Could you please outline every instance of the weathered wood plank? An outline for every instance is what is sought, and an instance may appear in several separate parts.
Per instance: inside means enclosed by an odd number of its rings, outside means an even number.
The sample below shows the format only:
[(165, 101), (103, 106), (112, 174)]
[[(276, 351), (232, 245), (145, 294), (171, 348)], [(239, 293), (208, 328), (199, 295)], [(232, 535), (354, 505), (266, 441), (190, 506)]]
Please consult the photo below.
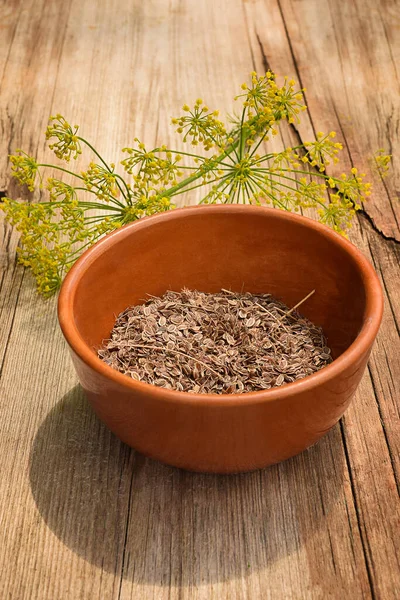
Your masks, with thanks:
[[(341, 424), (311, 450), (281, 465), (256, 473), (230, 477), (210, 477), (182, 472), (145, 459), (122, 445), (98, 422), (82, 397), (57, 325), (54, 301), (45, 303), (36, 297), (31, 280), (15, 263), (16, 236), (3, 229), (0, 301), (0, 454), (0, 560), (2, 597), (54, 599), (257, 598), (396, 598), (400, 583), (396, 478), (399, 474), (398, 381), (398, 328), (399, 321), (398, 244), (386, 240), (362, 217), (351, 238), (374, 260), (387, 294), (384, 322), (365, 377), (354, 402)], [(23, 4), (1, 5), (0, 70), (3, 74), (0, 102), (1, 145), (0, 160), (0, 188), (9, 186), (5, 154), (21, 145), (31, 152), (47, 155), (41, 134), (50, 113), (60, 111), (80, 123), (82, 130), (110, 160), (137, 135), (149, 144), (176, 141), (168, 122), (184, 103), (202, 94), (210, 105), (233, 112), (232, 97), (250, 70), (268, 68), (298, 77), (306, 88), (312, 119), (303, 121), (298, 135), (309, 138), (313, 129), (337, 129), (347, 140), (346, 166), (362, 162), (371, 150), (391, 142), (396, 152), (397, 90), (394, 78), (383, 92), (374, 85), (377, 64), (385, 66), (377, 81), (395, 76), (398, 15), (393, 2), (368, 3), (373, 24), (361, 6), (284, 0), (157, 2), (48, 3), (38, 0)], [(375, 175), (375, 194), (366, 208), (378, 231), (398, 239), (398, 208), (393, 201), (397, 178), (388, 178), (383, 186)]]

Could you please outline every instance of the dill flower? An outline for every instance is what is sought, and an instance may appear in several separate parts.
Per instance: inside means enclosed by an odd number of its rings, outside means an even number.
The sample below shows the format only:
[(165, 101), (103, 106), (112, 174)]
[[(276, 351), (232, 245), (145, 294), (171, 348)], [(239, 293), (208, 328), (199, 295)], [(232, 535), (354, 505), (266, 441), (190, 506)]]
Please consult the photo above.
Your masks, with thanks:
[(172, 119), (172, 124), (178, 125), (177, 132), (183, 135), (183, 141), (186, 142), (188, 138), (191, 139), (191, 144), (195, 146), (201, 143), (205, 150), (209, 150), (214, 146), (221, 147), (225, 141), (226, 133), (225, 125), (218, 118), (218, 111), (210, 111), (208, 107), (204, 105), (202, 99), (197, 99), (192, 110), (186, 103), (182, 108), (185, 114), (180, 117)]
[(357, 209), (350, 200), (338, 194), (331, 194), (330, 202), (323, 210), (319, 208), (320, 221), (329, 226), (339, 233), (343, 235), (351, 225), (352, 220)]
[(109, 202), (111, 198), (117, 196), (118, 192), (118, 189), (116, 181), (116, 175), (111, 171), (91, 161), (87, 170), (81, 173), (83, 179), (87, 189), (90, 191), (94, 190), (97, 197), (105, 202)]
[(336, 187), (341, 196), (352, 202), (352, 203), (358, 210), (360, 207), (360, 203), (366, 199), (371, 194), (371, 184), (364, 182), (365, 174), (358, 174), (358, 170), (352, 167), (350, 176), (343, 173), (337, 181)]
[(285, 77), (283, 86), (279, 87), (276, 82), (275, 74), (268, 70), (265, 75), (260, 76), (254, 72), (251, 75), (251, 85), (243, 84), (242, 89), (246, 91), (235, 98), (244, 98), (244, 107), (250, 109), (250, 116), (253, 116), (254, 111), (257, 115), (264, 114), (272, 114), (275, 122), (283, 119), (287, 119), (290, 123), (299, 122), (298, 114), (306, 108), (303, 102), (303, 94), (304, 90), (295, 90), (295, 81)]
[(337, 154), (342, 148), (342, 143), (332, 141), (337, 134), (333, 131), (327, 134), (318, 131), (316, 141), (312, 142), (305, 142), (304, 145), (306, 152), (302, 159), (303, 162), (309, 162), (313, 166), (317, 167), (321, 172), (325, 171), (326, 166), (329, 165), (332, 159), (334, 163), (338, 162)]
[(50, 117), (49, 124), (46, 131), (46, 139), (49, 140), (55, 138), (55, 142), (49, 145), (50, 149), (52, 149), (57, 157), (65, 160), (69, 162), (72, 156), (75, 160), (82, 152), (80, 141), (77, 132), (80, 127), (76, 125), (73, 127), (68, 123), (62, 115), (58, 114), (55, 116)]
[(38, 164), (36, 160), (21, 150), (17, 150), (15, 155), (10, 155), (11, 168), (12, 176), (22, 185), (27, 185), (29, 192), (34, 190), (36, 176), (38, 171)]
[(128, 157), (121, 162), (126, 172), (135, 176), (136, 182), (143, 181), (148, 181), (155, 184), (172, 185), (176, 185), (179, 178), (183, 176), (183, 172), (179, 164), (183, 157), (177, 153), (173, 153), (163, 146), (152, 151), (148, 152), (143, 144), (135, 137), (138, 147), (136, 148), (124, 148), (123, 152), (128, 153)]
[(392, 158), (392, 154), (386, 154), (384, 149), (382, 148), (375, 153), (374, 160), (375, 166), (382, 178), (386, 177), (389, 171), (390, 167), (390, 163)]

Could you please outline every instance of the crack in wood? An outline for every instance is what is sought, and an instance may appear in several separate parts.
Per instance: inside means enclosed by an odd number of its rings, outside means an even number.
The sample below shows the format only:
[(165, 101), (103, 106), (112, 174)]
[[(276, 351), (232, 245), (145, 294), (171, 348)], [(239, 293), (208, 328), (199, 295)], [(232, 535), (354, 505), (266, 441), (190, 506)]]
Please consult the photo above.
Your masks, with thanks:
[(22, 284), (24, 280), (25, 271), (24, 271), (21, 278), (15, 300), (14, 309), (12, 316), (10, 325), (5, 342), (4, 350), (3, 354), (1, 358), (0, 369), (0, 380), (1, 380), (4, 367), (8, 350), (9, 350), (10, 346), (9, 342), (13, 331), (14, 322), (16, 317), (17, 309), (20, 296), (22, 288)]
[(242, 9), (245, 23), (249, 49), (250, 50), (252, 65), (254, 71), (257, 71), (257, 69), (254, 55), (250, 37), (250, 32), (249, 28), (247, 15), (245, 7), (243, 1), (242, 5)]
[[(386, 240), (396, 242), (394, 243), (400, 244), (400, 240), (393, 236), (389, 236), (382, 231), (376, 224), (373, 218), (367, 210), (363, 206), (357, 213), (364, 215), (376, 233)], [(331, 101), (333, 110), (335, 114), (341, 133), (349, 158), (352, 168), (354, 165), (349, 145), (338, 114), (334, 101), (331, 96)], [(386, 192), (388, 199), (390, 205), (397, 225), (398, 225), (396, 216), (392, 205), (390, 196), (389, 191), (382, 177), (381, 176), (381, 180)]]
[(127, 513), (125, 527), (123, 546), (122, 554), (121, 567), (121, 571), (119, 585), (118, 596), (118, 600), (121, 598), (122, 588), (125, 570), (127, 569), (127, 565), (125, 559), (126, 555), (128, 534), (129, 528), (131, 509), (133, 483), (135, 471), (133, 467), (132, 469), (130, 480), (128, 499), (127, 506)]
[(390, 236), (384, 233), (376, 224), (374, 220), (370, 214), (364, 209), (366, 208), (362, 208), (356, 212), (358, 216), (363, 216), (370, 225), (374, 232), (378, 234), (380, 237), (386, 241), (395, 243), (396, 245), (400, 245), (400, 240), (393, 236)]
[(354, 480), (354, 475), (352, 469), (343, 420), (342, 418), (339, 422), (340, 426), (343, 447), (344, 449), (346, 465), (349, 474), (349, 478), (352, 494), (357, 523), (364, 557), (365, 565), (372, 598), (374, 600), (376, 599), (376, 595), (374, 587), (374, 580), (372, 572), (372, 567), (370, 563), (371, 557), (371, 553), (367, 551), (368, 543), (368, 537), (366, 540), (364, 530), (361, 524), (362, 520), (360, 513), (360, 509), (358, 504), (356, 488)]
[[(400, 483), (398, 479), (396, 470), (395, 461), (392, 448), (389, 440), (385, 422), (383, 417), (382, 408), (379, 401), (379, 395), (376, 384), (374, 376), (371, 369), (371, 367), (368, 363), (367, 367), (371, 382), (378, 411), (384, 437), (386, 445), (393, 474), (393, 477), (399, 494), (400, 496)], [(389, 372), (390, 372), (390, 368), (388, 363)]]
[(262, 59), (263, 66), (266, 72), (268, 71), (272, 71), (268, 60), (263, 47), (260, 37), (256, 31), (255, 33), (259, 46)]

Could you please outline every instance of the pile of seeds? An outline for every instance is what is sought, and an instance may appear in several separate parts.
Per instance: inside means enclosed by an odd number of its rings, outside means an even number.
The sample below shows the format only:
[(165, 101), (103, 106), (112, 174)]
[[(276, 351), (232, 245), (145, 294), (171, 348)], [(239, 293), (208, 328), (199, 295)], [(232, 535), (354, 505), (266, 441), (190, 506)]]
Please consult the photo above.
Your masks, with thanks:
[(170, 389), (195, 393), (238, 393), (269, 389), (303, 378), (317, 371), (332, 361), (331, 352), (321, 329), (292, 309), (268, 294), (258, 295), (235, 293), (226, 290), (213, 294), (183, 289), (180, 293), (168, 291), (161, 297), (150, 297), (146, 303), (128, 308), (119, 315), (109, 338), (98, 351), (99, 357), (113, 368), (137, 380)]

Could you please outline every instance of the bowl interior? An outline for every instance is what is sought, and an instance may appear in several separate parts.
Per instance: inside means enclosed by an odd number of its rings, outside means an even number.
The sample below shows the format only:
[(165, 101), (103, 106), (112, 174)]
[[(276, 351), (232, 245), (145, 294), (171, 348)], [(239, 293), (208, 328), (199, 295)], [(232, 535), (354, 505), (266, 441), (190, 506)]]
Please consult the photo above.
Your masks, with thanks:
[(315, 294), (301, 307), (300, 312), (323, 328), (335, 358), (345, 351), (356, 338), (364, 322), (366, 307), (366, 293), (364, 277), (357, 256), (349, 253), (337, 236), (327, 233), (325, 228), (310, 226), (311, 221), (289, 217), (277, 210), (264, 210), (254, 207), (204, 207), (206, 208), (182, 210), (144, 220), (121, 230), (101, 242), (84, 256), (70, 275), (77, 283), (72, 307), (75, 323), (82, 338), (94, 351), (110, 333), (117, 315), (130, 305), (140, 303), (147, 298), (146, 294), (160, 295), (169, 289), (179, 291), (184, 287), (209, 292), (219, 291), (221, 287), (233, 290), (273, 294), (291, 307), (315, 288)]

